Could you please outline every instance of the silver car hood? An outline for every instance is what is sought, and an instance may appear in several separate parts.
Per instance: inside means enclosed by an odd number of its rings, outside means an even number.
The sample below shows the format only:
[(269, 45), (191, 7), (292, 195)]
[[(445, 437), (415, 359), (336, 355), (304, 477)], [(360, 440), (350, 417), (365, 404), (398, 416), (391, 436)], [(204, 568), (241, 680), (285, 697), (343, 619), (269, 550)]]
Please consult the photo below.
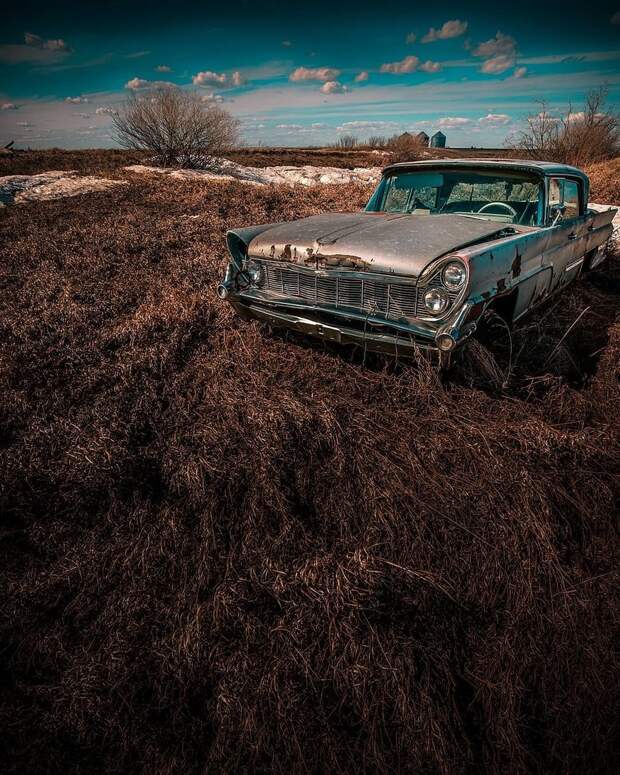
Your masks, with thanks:
[(247, 253), (251, 257), (297, 263), (313, 268), (348, 268), (374, 272), (404, 274), (417, 277), (431, 261), (465, 246), (491, 239), (506, 229), (507, 224), (457, 215), (426, 215), (368, 212), (318, 215), (269, 227), (250, 240)]

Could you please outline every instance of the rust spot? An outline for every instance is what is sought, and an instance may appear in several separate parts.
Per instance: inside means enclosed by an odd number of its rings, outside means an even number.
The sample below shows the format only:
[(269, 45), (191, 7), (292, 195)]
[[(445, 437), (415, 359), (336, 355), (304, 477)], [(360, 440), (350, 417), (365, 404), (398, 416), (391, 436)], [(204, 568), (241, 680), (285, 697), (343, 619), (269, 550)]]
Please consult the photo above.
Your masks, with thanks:
[(518, 277), (521, 272), (522, 257), (517, 251), (513, 262), (511, 268), (512, 275), (513, 279)]
[(506, 281), (503, 277), (502, 279), (498, 280), (497, 290), (501, 293), (502, 292), (506, 290)]
[(270, 257), (273, 258), (275, 257), (275, 252), (276, 250), (275, 245), (272, 245), (270, 249)]
[(318, 253), (315, 256), (317, 264), (326, 267), (340, 267), (362, 269), (368, 266), (368, 262), (361, 258), (353, 255), (340, 254), (325, 255)]
[(283, 252), (280, 254), (280, 258), (287, 261), (291, 261), (292, 256), (291, 249), (291, 245), (287, 243), (284, 247)]
[(481, 293), (481, 295), (485, 300), (489, 298), (491, 295), (492, 294), (488, 291), (485, 291)]

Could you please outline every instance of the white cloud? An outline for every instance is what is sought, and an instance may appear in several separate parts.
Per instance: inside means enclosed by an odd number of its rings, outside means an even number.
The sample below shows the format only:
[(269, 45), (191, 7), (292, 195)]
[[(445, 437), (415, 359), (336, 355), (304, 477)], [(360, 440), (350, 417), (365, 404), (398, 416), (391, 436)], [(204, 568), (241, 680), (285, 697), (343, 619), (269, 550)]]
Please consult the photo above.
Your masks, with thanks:
[(380, 72), (386, 73), (401, 74), (414, 72), (418, 67), (420, 61), (418, 57), (411, 55), (406, 57), (402, 60), (390, 63), (385, 63), (381, 65)]
[(323, 123), (313, 123), (311, 126), (312, 129), (316, 130), (328, 128), (328, 125)]
[(298, 124), (278, 124), (275, 129), (295, 130), (304, 128), (302, 125)]
[(16, 44), (6, 44), (0, 45), (0, 62), (8, 64), (31, 63), (46, 65), (56, 63), (73, 51), (63, 39), (45, 39), (38, 35), (26, 32), (24, 36), (24, 43)]
[(417, 36), (415, 33), (411, 32), (409, 33), (408, 33), (405, 40), (407, 44), (413, 44), (417, 40)]
[(320, 91), (326, 94), (344, 93), (348, 91), (347, 87), (343, 85), (343, 84), (336, 80), (332, 80), (326, 82), (321, 86)]
[(282, 42), (282, 46), (287, 47), (287, 48), (292, 46), (293, 45), (291, 41), (289, 40), (283, 40)]
[(227, 77), (226, 73), (219, 73), (212, 71), (201, 71), (192, 77), (192, 83), (195, 85), (205, 86), (210, 85), (224, 85), (227, 81)]
[(449, 39), (458, 37), (464, 34), (468, 27), (468, 22), (457, 20), (449, 20), (444, 23), (441, 28), (437, 29), (431, 27), (429, 31), (421, 40), (422, 43), (427, 43), (436, 41), (442, 39)]
[(418, 70), (427, 73), (434, 73), (440, 71), (442, 68), (441, 64), (428, 60), (422, 64), (417, 56), (410, 55), (399, 61), (395, 62), (382, 64), (380, 68), (380, 72), (398, 74), (402, 74), (414, 72)]
[(429, 60), (420, 65), (418, 69), (421, 71), (428, 73), (432, 73), (439, 72), (442, 68), (441, 63), (433, 62)]
[(355, 82), (364, 82), (368, 80), (369, 79), (369, 75), (368, 71), (362, 71), (356, 75), (354, 79)]
[(510, 123), (511, 119), (509, 115), (505, 114), (494, 114), (490, 113), (485, 116), (478, 119), (478, 123), (488, 126), (502, 126)]
[(18, 121), (17, 126), (24, 127), (22, 128), (30, 127), (33, 125), (26, 121), (22, 121), (24, 122), (19, 122)]
[(528, 71), (527, 67), (521, 66), (516, 68), (513, 74), (514, 78), (518, 79), (526, 77)]
[(356, 120), (352, 121), (344, 122), (335, 129), (340, 132), (345, 132), (371, 130), (372, 131), (394, 129), (399, 127), (399, 123), (397, 122), (378, 120), (374, 121), (370, 120)]
[(228, 75), (226, 72), (219, 73), (212, 71), (201, 71), (192, 77), (192, 83), (197, 86), (219, 86), (223, 88), (228, 87), (237, 87), (242, 85), (247, 81), (239, 71), (234, 71)]
[(516, 40), (510, 36), (502, 33), (498, 31), (495, 37), (477, 45), (472, 52), (474, 56), (486, 59), (502, 55), (513, 54), (516, 50)]
[(294, 82), (312, 80), (327, 82), (334, 82), (341, 73), (339, 69), (327, 67), (312, 68), (298, 67), (289, 75), (289, 80)]
[(489, 74), (500, 74), (515, 66), (517, 49), (516, 41), (513, 37), (504, 34), (498, 31), (494, 37), (477, 45), (472, 51), (473, 55), (485, 60), (481, 67), (481, 72)]
[(515, 63), (515, 58), (511, 55), (500, 55), (484, 61), (481, 67), (481, 72), (488, 74), (500, 74), (513, 67)]
[(118, 111), (110, 107), (106, 106), (101, 106), (96, 108), (95, 114), (100, 115), (118, 115)]
[(14, 103), (10, 102), (7, 102), (0, 105), (0, 110), (17, 110), (18, 106)]
[(225, 101), (223, 96), (218, 94), (211, 93), (202, 96), (201, 101), (210, 105), (219, 104)]
[(151, 81), (144, 79), (136, 78), (132, 79), (125, 84), (125, 88), (136, 91), (136, 90), (166, 88), (176, 88), (176, 84), (170, 82), (157, 80)]
[(438, 120), (437, 124), (440, 128), (451, 129), (457, 129), (465, 126), (472, 123), (471, 119), (463, 117), (445, 117)]
[(154, 68), (156, 72), (164, 73), (168, 73), (172, 71), (171, 67), (167, 65), (159, 65)]
[(142, 51), (133, 52), (125, 55), (125, 58), (130, 59), (132, 59), (141, 58), (150, 54), (150, 51), (146, 50), (140, 50)]
[(27, 32), (24, 36), (25, 45), (32, 47), (57, 52), (70, 53), (71, 49), (63, 39), (49, 39), (47, 40), (37, 35)]
[(88, 103), (88, 98), (83, 96), (78, 96), (74, 97), (66, 97), (65, 102), (73, 104), (77, 104)]
[[(577, 123), (582, 122), (586, 119), (586, 114), (582, 111), (567, 114), (564, 118), (566, 122), (571, 123)], [(604, 118), (605, 114), (603, 113), (596, 113), (595, 116), (596, 118), (600, 119)]]

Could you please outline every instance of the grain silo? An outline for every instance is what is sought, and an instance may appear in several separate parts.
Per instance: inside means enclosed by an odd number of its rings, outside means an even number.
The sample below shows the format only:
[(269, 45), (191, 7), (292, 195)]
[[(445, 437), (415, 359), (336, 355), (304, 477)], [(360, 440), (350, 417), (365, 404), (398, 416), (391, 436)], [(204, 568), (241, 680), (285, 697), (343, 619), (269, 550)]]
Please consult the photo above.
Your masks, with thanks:
[(430, 146), (436, 148), (445, 148), (446, 144), (446, 137), (441, 131), (437, 131), (430, 139)]

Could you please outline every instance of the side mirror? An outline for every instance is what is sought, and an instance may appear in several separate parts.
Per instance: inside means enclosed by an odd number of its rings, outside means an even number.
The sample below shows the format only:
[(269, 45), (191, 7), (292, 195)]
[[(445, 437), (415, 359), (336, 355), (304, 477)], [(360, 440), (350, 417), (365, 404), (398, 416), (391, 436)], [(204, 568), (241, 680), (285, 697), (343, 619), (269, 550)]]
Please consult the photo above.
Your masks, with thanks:
[(558, 203), (550, 206), (550, 212), (551, 226), (555, 226), (558, 222), (563, 216), (566, 210), (566, 205)]

